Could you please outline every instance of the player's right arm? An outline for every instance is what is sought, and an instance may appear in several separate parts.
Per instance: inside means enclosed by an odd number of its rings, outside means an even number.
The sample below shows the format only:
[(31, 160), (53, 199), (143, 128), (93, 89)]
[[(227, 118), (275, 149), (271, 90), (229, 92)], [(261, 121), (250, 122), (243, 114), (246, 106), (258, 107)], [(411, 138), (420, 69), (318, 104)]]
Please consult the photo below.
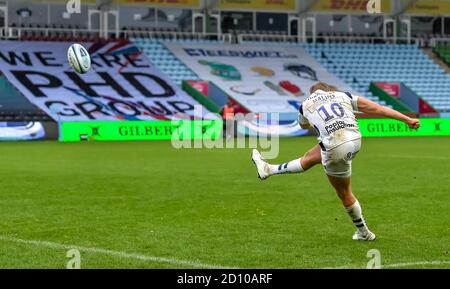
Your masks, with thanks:
[(308, 120), (303, 115), (303, 105), (300, 105), (298, 118), (298, 122), (301, 128), (304, 129), (309, 129), (311, 126)]
[(397, 111), (387, 107), (378, 104), (363, 97), (359, 96), (357, 100), (358, 110), (365, 113), (380, 116), (398, 120), (403, 122), (407, 124), (411, 129), (418, 129), (420, 126), (420, 120), (411, 118)]

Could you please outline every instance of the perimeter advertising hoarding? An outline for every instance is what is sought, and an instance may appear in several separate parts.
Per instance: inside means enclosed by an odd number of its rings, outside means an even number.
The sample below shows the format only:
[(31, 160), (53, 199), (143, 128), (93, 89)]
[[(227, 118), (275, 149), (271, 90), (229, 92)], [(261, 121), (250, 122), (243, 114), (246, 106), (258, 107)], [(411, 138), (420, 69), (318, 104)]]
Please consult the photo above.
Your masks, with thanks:
[(409, 129), (407, 125), (399, 121), (390, 119), (359, 119), (358, 122), (361, 133), (365, 137), (398, 136), (450, 136), (450, 118), (420, 118), (421, 126), (418, 130)]
[[(112, 121), (82, 122), (62, 122), (60, 132), (60, 140), (67, 141), (100, 140), (100, 141), (115, 140), (161, 140), (184, 139), (216, 139), (222, 135), (223, 124), (222, 120), (179, 120), (175, 121), (126, 121), (122, 122)], [(358, 123), (363, 137), (413, 136), (450, 136), (450, 118), (421, 118), (421, 128), (417, 130), (410, 130), (407, 125), (396, 120), (388, 119), (358, 119)], [(264, 126), (259, 129), (254, 131), (248, 135), (266, 136), (268, 134), (272, 134), (269, 127)], [(306, 132), (294, 135), (312, 135)], [(289, 134), (291, 137), (295, 134)]]
[[(370, 0), (318, 0), (312, 7), (311, 11), (321, 13), (326, 13), (349, 14), (369, 14), (367, 6), (371, 7), (369, 1)], [(381, 13), (390, 13), (392, 10), (392, 5), (390, 0), (379, 0), (379, 8)]]
[(221, 134), (223, 125), (222, 120), (182, 120), (166, 121), (160, 120), (158, 121), (107, 121), (85, 122), (81, 121), (73, 122), (65, 122), (61, 123), (60, 132), (60, 140), (65, 142), (74, 141), (94, 140), (105, 141), (148, 140), (197, 139), (217, 139)]
[(422, 15), (449, 15), (450, 13), (450, 1), (448, 0), (420, 0), (416, 1), (407, 9), (405, 13), (407, 14)]
[(252, 10), (252, 11), (256, 10), (279, 11), (296, 11), (296, 2), (298, 1), (292, 0), (233, 0), (219, 0), (218, 4), (218, 8), (222, 10)]
[(169, 7), (189, 8), (200, 8), (201, 1), (199, 0), (113, 0), (113, 3), (117, 4), (126, 5), (124, 4), (133, 5), (143, 5), (152, 6), (164, 7), (171, 8)]

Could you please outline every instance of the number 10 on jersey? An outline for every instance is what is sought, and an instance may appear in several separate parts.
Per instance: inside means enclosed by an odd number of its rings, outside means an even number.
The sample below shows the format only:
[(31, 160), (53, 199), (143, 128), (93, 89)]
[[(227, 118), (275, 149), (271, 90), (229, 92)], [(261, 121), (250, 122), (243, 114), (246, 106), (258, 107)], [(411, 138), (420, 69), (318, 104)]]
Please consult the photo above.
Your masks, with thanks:
[(333, 103), (329, 104), (323, 105), (322, 106), (318, 108), (318, 112), (322, 119), (326, 122), (330, 121), (336, 117), (342, 118), (345, 114), (345, 112), (341, 104), (337, 103)]

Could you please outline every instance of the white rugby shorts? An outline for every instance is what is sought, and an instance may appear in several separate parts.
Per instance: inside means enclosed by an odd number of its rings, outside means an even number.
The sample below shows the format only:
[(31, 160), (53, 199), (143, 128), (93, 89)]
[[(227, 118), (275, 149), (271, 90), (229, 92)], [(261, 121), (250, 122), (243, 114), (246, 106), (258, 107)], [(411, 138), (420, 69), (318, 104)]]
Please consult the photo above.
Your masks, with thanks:
[(352, 160), (359, 151), (361, 147), (361, 139), (358, 139), (350, 141), (341, 144), (328, 151), (321, 151), (322, 163), (324, 167), (326, 174), (331, 176), (338, 177), (350, 177), (352, 172), (351, 163), (352, 165)]

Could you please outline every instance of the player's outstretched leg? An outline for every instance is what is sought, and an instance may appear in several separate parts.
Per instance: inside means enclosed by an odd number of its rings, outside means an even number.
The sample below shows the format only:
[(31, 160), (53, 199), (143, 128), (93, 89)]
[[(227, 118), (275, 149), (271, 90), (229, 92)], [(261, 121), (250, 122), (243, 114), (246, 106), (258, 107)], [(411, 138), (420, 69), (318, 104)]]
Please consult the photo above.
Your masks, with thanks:
[(336, 177), (328, 175), (329, 180), (335, 189), (337, 193), (343, 204), (346, 211), (350, 217), (357, 230), (352, 237), (353, 240), (358, 240), (371, 241), (376, 239), (375, 234), (370, 231), (366, 223), (362, 214), (362, 210), (360, 205), (358, 201), (351, 191), (351, 177)]
[(293, 160), (286, 163), (280, 164), (275, 165), (267, 163), (262, 157), (258, 150), (253, 149), (252, 154), (252, 159), (257, 168), (258, 176), (261, 180), (267, 179), (269, 176), (277, 174), (296, 173), (300, 173), (305, 171), (317, 164), (321, 163), (320, 145), (316, 145), (302, 157), (298, 159)]

